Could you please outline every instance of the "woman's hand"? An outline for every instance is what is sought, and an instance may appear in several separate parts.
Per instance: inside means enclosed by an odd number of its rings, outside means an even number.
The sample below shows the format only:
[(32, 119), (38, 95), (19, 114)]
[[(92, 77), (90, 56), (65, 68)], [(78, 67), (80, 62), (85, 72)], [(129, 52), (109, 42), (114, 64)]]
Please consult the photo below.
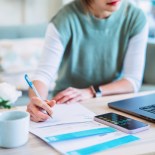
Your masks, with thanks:
[(54, 100), (59, 104), (60, 103), (64, 103), (77, 102), (85, 100), (91, 98), (93, 98), (94, 95), (91, 89), (92, 88), (79, 89), (71, 87), (70, 87), (66, 89), (56, 95), (53, 99)]
[(52, 117), (52, 112), (51, 107), (53, 107), (54, 106), (56, 102), (54, 100), (48, 101), (49, 100), (43, 101), (37, 97), (32, 97), (30, 102), (27, 107), (27, 110), (30, 114), (30, 119), (35, 122), (40, 122), (45, 121), (50, 118), (51, 115)]

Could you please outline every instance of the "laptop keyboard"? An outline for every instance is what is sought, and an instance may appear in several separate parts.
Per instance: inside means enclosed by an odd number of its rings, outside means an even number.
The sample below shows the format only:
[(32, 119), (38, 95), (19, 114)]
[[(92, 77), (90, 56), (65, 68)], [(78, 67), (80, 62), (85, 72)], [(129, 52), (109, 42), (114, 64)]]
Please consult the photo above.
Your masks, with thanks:
[(155, 104), (147, 106), (145, 106), (138, 109), (140, 109), (148, 112), (153, 113), (155, 114)]

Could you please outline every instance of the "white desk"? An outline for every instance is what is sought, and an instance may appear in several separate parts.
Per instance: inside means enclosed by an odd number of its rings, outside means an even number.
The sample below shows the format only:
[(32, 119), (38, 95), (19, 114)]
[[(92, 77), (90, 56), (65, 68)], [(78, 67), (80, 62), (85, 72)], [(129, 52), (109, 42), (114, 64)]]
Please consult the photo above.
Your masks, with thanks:
[[(126, 155), (131, 154), (129, 155), (142, 154), (155, 155), (155, 124), (142, 120), (143, 121), (149, 123), (151, 127), (149, 130), (136, 134), (136, 135), (141, 137), (142, 139), (136, 142), (125, 145), (99, 153), (97, 154), (100, 155), (102, 154), (107, 155)], [(6, 149), (0, 148), (0, 155), (59, 155), (59, 153), (55, 151), (52, 147), (49, 146), (43, 141), (30, 133), (29, 135), (29, 139), (28, 143), (21, 147), (12, 149)], [(118, 100), (128, 98), (135, 96), (143, 95), (153, 93), (155, 93), (155, 91), (151, 91), (149, 92), (143, 92), (136, 94), (131, 94), (121, 95), (111, 96), (93, 99), (82, 102), (83, 105), (97, 114), (100, 114), (114, 111), (123, 115), (124, 115), (141, 120), (141, 119), (114, 110), (108, 108), (107, 103), (109, 102)], [(27, 107), (17, 107), (17, 109), (21, 109), (23, 110)]]

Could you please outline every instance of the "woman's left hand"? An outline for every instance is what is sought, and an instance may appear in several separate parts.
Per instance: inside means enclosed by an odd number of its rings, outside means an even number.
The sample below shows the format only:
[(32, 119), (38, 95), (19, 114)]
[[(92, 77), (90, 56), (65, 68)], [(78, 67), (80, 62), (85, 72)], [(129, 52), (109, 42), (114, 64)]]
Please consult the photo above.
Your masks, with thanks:
[(54, 100), (58, 103), (57, 104), (65, 103), (76, 102), (82, 101), (90, 98), (93, 98), (94, 95), (91, 89), (92, 88), (79, 89), (71, 87), (70, 87), (66, 89), (56, 95), (53, 99)]

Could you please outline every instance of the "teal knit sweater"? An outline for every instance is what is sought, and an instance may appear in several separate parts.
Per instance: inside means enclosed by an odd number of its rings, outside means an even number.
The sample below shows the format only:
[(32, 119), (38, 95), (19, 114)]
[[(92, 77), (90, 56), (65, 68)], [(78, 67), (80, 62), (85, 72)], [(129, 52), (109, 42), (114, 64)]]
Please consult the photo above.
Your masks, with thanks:
[(95, 17), (91, 14), (85, 12), (79, 0), (76, 0), (71, 3), (63, 8), (58, 13), (51, 21), (55, 26), (61, 38), (60, 38), (65, 51), (63, 57), (59, 70), (55, 89), (54, 94), (68, 87), (85, 88), (91, 85), (100, 85), (108, 83), (120, 78), (122, 70), (123, 62), (128, 46), (130, 39), (141, 31), (146, 23), (146, 19), (145, 16), (141, 10), (132, 4), (125, 0), (123, 2), (119, 10), (113, 13), (109, 18), (103, 19), (99, 19)]

